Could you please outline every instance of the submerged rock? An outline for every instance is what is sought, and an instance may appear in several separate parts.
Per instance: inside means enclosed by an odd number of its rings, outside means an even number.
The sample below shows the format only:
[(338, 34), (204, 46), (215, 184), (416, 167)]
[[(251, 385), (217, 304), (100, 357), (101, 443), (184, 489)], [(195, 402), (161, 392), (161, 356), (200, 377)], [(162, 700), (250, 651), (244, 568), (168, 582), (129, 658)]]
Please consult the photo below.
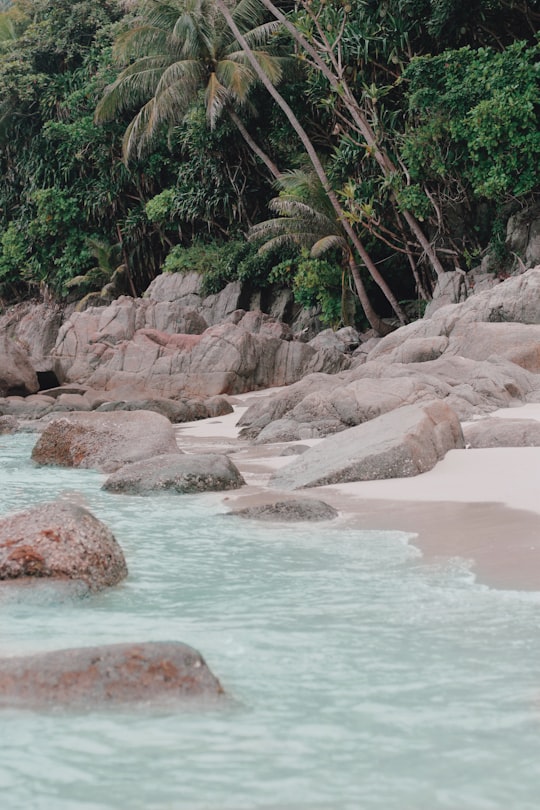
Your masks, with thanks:
[(103, 489), (113, 493), (135, 494), (144, 495), (160, 492), (195, 493), (199, 492), (231, 490), (243, 486), (245, 482), (237, 468), (227, 456), (219, 454), (179, 454), (161, 455), (151, 459), (127, 465), (114, 473), (106, 480)]
[(162, 699), (177, 701), (200, 698), (217, 699), (225, 692), (198, 652), (185, 644), (173, 642), (155, 642), (150, 643), (118, 644), (56, 651), (27, 656), (0, 659), (0, 706), (7, 707), (42, 708), (63, 707), (68, 708), (99, 709), (113, 704), (148, 703)]
[(83, 581), (90, 590), (95, 591), (117, 584), (127, 575), (127, 566), (121, 549), (108, 527), (83, 507), (68, 502), (54, 501), (0, 519), (0, 580), (15, 580), (24, 581), (28, 578), (41, 578)]
[(10, 434), (16, 432), (19, 428), (19, 423), (17, 419), (13, 416), (0, 416), (0, 435), (6, 434)]
[(299, 498), (295, 499), (275, 501), (271, 503), (256, 505), (233, 511), (227, 514), (241, 517), (269, 521), (289, 522), (316, 521), (323, 521), (335, 519), (339, 514), (336, 509), (323, 501), (307, 498)]
[(110, 413), (78, 413), (52, 420), (42, 433), (32, 452), (32, 459), (39, 464), (101, 469), (105, 472), (112, 472), (129, 463), (163, 454), (179, 453), (173, 427), (166, 417), (150, 411), (117, 411)]

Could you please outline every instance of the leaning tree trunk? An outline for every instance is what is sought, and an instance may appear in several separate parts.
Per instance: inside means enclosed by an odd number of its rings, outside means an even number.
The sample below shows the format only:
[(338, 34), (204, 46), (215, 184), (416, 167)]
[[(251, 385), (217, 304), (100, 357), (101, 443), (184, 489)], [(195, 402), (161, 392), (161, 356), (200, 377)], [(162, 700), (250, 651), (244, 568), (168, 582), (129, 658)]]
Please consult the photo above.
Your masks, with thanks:
[[(261, 0), (262, 4), (277, 20), (281, 22), (297, 43), (310, 57), (329, 82), (331, 86), (345, 103), (353, 121), (362, 135), (381, 169), (384, 177), (388, 177), (395, 172), (396, 168), (388, 155), (383, 152), (369, 123), (364, 116), (352, 91), (343, 77), (339, 77), (332, 72), (317, 51), (301, 33), (274, 4), (271, 0)], [(418, 221), (411, 212), (403, 211), (402, 215), (438, 276), (445, 272), (433, 246), (425, 235)], [(326, 52), (332, 60), (331, 48), (327, 47)], [(339, 70), (339, 65), (334, 63), (335, 68)]]
[(228, 106), (227, 111), (229, 116), (234, 123), (247, 144), (252, 151), (266, 166), (275, 179), (278, 180), (282, 177), (282, 174), (278, 168), (264, 151), (258, 146), (249, 133), (235, 110)]
[[(406, 323), (406, 317), (397, 300), (384, 279), (379, 272), (358, 236), (347, 219), (344, 211), (335, 193), (331, 187), (329, 180), (309, 137), (289, 105), (273, 85), (258, 62), (249, 45), (235, 23), (229, 10), (223, 0), (216, 0), (216, 5), (226, 21), (246, 55), (261, 82), (283, 111), (299, 137), (317, 174), (340, 223), (365, 265), (373, 279), (378, 285), (391, 305), (401, 323)], [(366, 313), (370, 325), (378, 332), (381, 327), (382, 321), (378, 315), (373, 316), (373, 310), (370, 306), (370, 314)], [(365, 289), (362, 284), (361, 289), (357, 289), (360, 300), (365, 299)], [(358, 271), (353, 276), (356, 285), (360, 277)]]

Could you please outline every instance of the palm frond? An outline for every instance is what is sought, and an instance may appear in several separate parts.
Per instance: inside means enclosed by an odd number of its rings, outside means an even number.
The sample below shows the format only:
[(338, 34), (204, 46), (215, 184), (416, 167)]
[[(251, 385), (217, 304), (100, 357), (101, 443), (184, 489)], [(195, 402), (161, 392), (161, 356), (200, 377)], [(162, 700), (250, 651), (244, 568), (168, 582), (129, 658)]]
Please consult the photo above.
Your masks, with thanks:
[(148, 143), (148, 125), (155, 103), (155, 99), (151, 98), (140, 110), (131, 122), (127, 128), (122, 142), (124, 160), (126, 163), (135, 156), (139, 157), (143, 154)]
[(338, 249), (341, 251), (346, 250), (346, 243), (343, 237), (337, 234), (333, 234), (324, 237), (318, 240), (312, 246), (310, 251), (311, 257), (318, 258), (333, 249)]
[(104, 94), (96, 107), (95, 120), (99, 123), (113, 120), (119, 111), (133, 109), (140, 104), (146, 102), (155, 92), (163, 73), (163, 61), (161, 57), (148, 57), (132, 65), (124, 70), (114, 83), (105, 88)]
[(242, 33), (245, 33), (261, 23), (266, 15), (266, 10), (259, 0), (240, 0), (231, 11), (231, 15), (234, 21)]
[[(252, 51), (259, 64), (273, 84), (278, 84), (281, 79), (285, 62), (283, 58), (274, 56), (264, 51)], [(250, 66), (250, 63), (244, 51), (238, 50), (227, 54), (227, 59)], [(255, 75), (253, 71), (254, 79)]]
[(274, 211), (284, 218), (297, 217), (311, 223), (313, 228), (321, 234), (333, 234), (337, 232), (336, 223), (325, 215), (317, 211), (311, 206), (291, 197), (280, 196), (271, 200), (269, 204), (270, 210)]
[(210, 75), (207, 85), (205, 95), (207, 114), (210, 123), (210, 127), (214, 128), (217, 120), (230, 98), (230, 94), (228, 90), (219, 80), (215, 72)]
[(225, 87), (234, 98), (240, 102), (245, 101), (253, 83), (254, 78), (254, 72), (250, 67), (241, 63), (237, 63), (227, 59), (222, 59), (216, 66), (216, 75), (221, 85)]

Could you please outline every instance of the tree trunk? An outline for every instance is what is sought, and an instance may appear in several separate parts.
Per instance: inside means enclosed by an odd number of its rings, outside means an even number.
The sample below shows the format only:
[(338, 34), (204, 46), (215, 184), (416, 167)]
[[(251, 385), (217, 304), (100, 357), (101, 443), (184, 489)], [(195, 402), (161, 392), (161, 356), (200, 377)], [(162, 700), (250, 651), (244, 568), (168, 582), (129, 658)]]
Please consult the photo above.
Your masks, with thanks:
[(253, 152), (266, 166), (275, 179), (278, 180), (281, 178), (282, 174), (277, 167), (265, 152), (258, 146), (249, 133), (235, 110), (228, 106), (227, 111), (229, 116), (234, 123), (247, 144)]
[[(314, 63), (321, 71), (346, 104), (352, 119), (368, 145), (373, 151), (373, 155), (382, 170), (383, 176), (387, 177), (397, 169), (388, 155), (383, 153), (378, 143), (374, 132), (362, 112), (354, 95), (345, 80), (332, 72), (316, 50), (305, 38), (301, 33), (274, 4), (271, 0), (261, 0), (262, 3), (273, 16), (284, 25), (297, 43), (312, 59)], [(445, 272), (433, 246), (426, 237), (417, 219), (410, 212), (404, 211), (403, 216), (438, 276)], [(331, 49), (327, 53), (331, 58)]]
[[(346, 217), (343, 209), (332, 187), (310, 139), (291, 108), (271, 82), (255, 57), (245, 38), (241, 33), (234, 21), (230, 12), (223, 0), (216, 0), (216, 5), (226, 21), (262, 83), (283, 111), (298, 135), (332, 205), (340, 223), (374, 280), (382, 290), (401, 323), (406, 323), (406, 318), (394, 295), (381, 275)], [(378, 332), (378, 326), (383, 322), (376, 314), (373, 324), (370, 315), (366, 312), (370, 324)], [(362, 290), (358, 289), (360, 301), (365, 297), (365, 290), (362, 283)], [(356, 285), (359, 278), (358, 271), (353, 276)]]

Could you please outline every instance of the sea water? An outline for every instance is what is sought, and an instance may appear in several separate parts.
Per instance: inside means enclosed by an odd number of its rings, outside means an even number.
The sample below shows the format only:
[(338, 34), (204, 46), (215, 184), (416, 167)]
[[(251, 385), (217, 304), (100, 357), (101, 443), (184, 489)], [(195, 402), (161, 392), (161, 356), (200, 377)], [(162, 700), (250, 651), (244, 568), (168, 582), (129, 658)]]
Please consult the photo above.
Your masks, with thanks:
[(112, 528), (126, 555), (130, 574), (123, 584), (79, 601), (23, 594), (0, 602), (0, 651), (7, 655), (113, 642), (179, 640), (199, 649), (231, 698), (223, 706), (182, 711), (144, 706), (120, 710), (101, 709), (67, 713), (12, 710), (0, 711), (0, 808), (8, 810), (443, 810), (537, 810), (540, 802), (540, 595), (490, 590), (475, 583), (465, 560), (426, 561), (401, 532), (355, 531), (343, 523), (268, 525), (226, 515), (222, 495), (134, 497), (106, 494), (100, 488), (105, 476), (93, 471), (34, 467), (29, 457), (35, 436), (21, 434), (0, 438), (0, 515), (61, 496), (81, 502)]

